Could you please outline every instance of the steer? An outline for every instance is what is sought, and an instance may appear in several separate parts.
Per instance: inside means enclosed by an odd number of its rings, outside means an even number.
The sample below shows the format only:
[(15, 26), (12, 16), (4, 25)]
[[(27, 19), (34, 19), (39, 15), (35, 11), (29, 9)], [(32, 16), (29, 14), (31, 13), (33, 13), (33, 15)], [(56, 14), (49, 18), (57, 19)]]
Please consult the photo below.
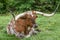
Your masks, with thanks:
[(48, 14), (37, 11), (28, 11), (23, 13), (22, 13), (16, 16), (15, 15), (15, 19), (12, 19), (10, 23), (8, 24), (7, 29), (7, 33), (10, 34), (14, 34), (19, 37), (30, 37), (30, 34), (31, 36), (33, 32), (37, 32), (35, 30), (35, 26), (37, 28), (36, 22), (35, 21), (37, 17), (37, 14), (40, 14), (44, 16), (53, 16), (54, 15), (54, 11), (52, 14)]

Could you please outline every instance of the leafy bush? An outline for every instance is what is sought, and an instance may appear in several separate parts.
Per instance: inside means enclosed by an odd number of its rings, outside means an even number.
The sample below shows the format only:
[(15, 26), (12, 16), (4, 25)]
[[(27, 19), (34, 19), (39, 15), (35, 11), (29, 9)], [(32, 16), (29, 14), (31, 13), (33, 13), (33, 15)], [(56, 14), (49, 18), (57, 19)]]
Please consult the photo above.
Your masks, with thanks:
[[(18, 11), (16, 12), (21, 12), (29, 10), (34, 10), (43, 11), (47, 12), (45, 11), (53, 11), (56, 7), (56, 6), (59, 2), (59, 0), (0, 0), (0, 14), (6, 14), (6, 12), (12, 11), (13, 12)], [(59, 9), (60, 11), (60, 8)]]

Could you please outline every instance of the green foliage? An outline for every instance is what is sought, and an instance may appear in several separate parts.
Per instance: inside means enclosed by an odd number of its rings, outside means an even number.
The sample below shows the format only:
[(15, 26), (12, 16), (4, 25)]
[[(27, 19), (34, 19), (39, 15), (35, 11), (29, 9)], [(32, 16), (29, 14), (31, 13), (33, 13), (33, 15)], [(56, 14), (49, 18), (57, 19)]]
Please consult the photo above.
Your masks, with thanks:
[[(21, 12), (29, 10), (34, 10), (43, 11), (47, 11), (45, 12), (49, 11), (53, 11), (56, 7), (56, 6), (60, 1), (58, 0), (0, 0), (0, 12), (1, 14), (5, 14), (5, 13), (10, 11), (15, 12), (13, 11)], [(60, 11), (60, 8), (59, 9)]]

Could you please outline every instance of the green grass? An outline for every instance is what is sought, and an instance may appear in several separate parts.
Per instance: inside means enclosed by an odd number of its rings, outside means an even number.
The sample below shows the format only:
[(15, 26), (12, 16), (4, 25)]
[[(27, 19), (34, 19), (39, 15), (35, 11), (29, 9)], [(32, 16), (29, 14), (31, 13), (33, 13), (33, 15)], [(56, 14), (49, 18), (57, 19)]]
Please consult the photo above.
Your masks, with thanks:
[(11, 19), (12, 18), (10, 14), (10, 16), (0, 16), (0, 40), (60, 40), (60, 14), (57, 14), (57, 12), (54, 16), (50, 17), (46, 17), (39, 15), (38, 16), (37, 20), (36, 18), (36, 22), (38, 25), (38, 29), (40, 29), (42, 31), (36, 34), (38, 35), (32, 35), (32, 36), (28, 38), (24, 38), (22, 39), (18, 38), (13, 35), (8, 35), (6, 32), (6, 27), (9, 22)]

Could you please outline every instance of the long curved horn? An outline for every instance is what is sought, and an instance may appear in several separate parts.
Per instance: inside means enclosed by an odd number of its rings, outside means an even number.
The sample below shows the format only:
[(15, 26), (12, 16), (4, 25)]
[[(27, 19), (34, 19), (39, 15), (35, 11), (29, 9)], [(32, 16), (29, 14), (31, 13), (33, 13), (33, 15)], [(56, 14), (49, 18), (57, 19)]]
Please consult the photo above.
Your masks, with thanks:
[(56, 13), (49, 14), (37, 11), (35, 11), (36, 14), (40, 14), (44, 16), (52, 16)]
[(13, 16), (14, 21), (15, 20), (15, 16), (10, 10), (12, 16)]
[(50, 14), (44, 13), (43, 12), (35, 11), (36, 14), (40, 14), (44, 16), (53, 16), (57, 10), (59, 6), (59, 4), (58, 4), (55, 10), (55, 11)]

